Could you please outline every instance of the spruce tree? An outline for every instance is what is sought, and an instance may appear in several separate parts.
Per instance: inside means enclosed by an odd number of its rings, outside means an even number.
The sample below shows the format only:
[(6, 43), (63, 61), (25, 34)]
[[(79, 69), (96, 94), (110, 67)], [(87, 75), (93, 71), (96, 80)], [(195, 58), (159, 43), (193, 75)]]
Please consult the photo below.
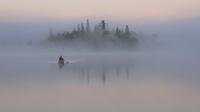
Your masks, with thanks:
[(84, 24), (82, 22), (81, 24), (81, 33), (84, 34), (85, 32)]
[(86, 32), (89, 33), (90, 33), (90, 27), (89, 20), (87, 18), (86, 25)]
[(77, 27), (77, 32), (80, 33), (81, 31), (80, 24), (78, 24)]
[(104, 31), (106, 30), (106, 25), (105, 20), (102, 20), (101, 23), (103, 32)]
[(130, 37), (130, 33), (128, 25), (126, 25), (125, 30), (125, 34), (126, 38), (129, 38)]

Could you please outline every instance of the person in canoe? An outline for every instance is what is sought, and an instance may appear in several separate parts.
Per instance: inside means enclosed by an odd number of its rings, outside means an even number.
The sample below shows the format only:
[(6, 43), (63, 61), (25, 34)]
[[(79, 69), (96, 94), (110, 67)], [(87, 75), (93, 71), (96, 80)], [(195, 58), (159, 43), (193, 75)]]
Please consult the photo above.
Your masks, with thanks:
[(58, 62), (58, 64), (63, 65), (64, 65), (65, 62), (63, 57), (61, 56), (60, 55)]

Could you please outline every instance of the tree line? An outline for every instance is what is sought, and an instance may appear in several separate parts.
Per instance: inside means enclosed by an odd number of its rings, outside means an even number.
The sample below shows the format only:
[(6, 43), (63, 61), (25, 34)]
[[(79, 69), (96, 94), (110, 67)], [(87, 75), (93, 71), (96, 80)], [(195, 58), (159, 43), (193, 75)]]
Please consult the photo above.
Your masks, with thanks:
[(81, 23), (76, 26), (72, 31), (63, 31), (65, 32), (54, 34), (51, 30), (49, 33), (48, 40), (51, 42), (61, 42), (65, 44), (65, 45), (69, 45), (76, 44), (76, 46), (81, 45), (86, 45), (95, 48), (107, 47), (130, 48), (135, 47), (138, 43), (139, 38), (138, 40), (139, 35), (135, 32), (130, 30), (128, 24), (127, 26), (126, 24), (124, 29), (120, 29), (119, 27), (114, 28), (114, 30), (110, 30), (109, 27), (108, 22), (107, 24), (105, 20), (100, 21), (99, 23), (95, 25), (93, 29), (91, 27), (89, 20), (87, 19), (85, 23)]

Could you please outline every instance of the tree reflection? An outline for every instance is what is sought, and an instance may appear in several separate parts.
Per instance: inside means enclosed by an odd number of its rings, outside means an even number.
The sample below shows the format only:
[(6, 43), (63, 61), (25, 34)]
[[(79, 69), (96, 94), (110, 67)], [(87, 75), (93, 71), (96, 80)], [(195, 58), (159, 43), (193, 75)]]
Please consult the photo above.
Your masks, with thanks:
[(137, 62), (136, 59), (130, 58), (132, 59), (116, 59), (108, 60), (104, 59), (98, 60), (86, 60), (82, 62), (78, 63), (67, 64), (69, 65), (67, 66), (65, 66), (62, 70), (65, 77), (72, 77), (73, 79), (77, 79), (85, 82), (88, 84), (99, 82), (100, 82), (105, 86), (108, 81), (121, 79), (125, 80), (129, 80), (133, 74), (134, 70), (135, 67)]

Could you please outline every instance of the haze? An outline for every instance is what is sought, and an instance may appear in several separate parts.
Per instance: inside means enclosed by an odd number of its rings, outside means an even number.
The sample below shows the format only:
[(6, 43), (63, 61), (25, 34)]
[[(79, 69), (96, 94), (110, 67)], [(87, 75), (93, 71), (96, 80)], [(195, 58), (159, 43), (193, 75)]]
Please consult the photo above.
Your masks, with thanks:
[(94, 23), (95, 22), (104, 19), (111, 23), (111, 28), (113, 25), (130, 24), (131, 29), (132, 28), (135, 30), (150, 34), (155, 33), (159, 34), (163, 36), (170, 33), (171, 34), (166, 36), (175, 37), (185, 35), (195, 35), (199, 32), (195, 29), (199, 28), (200, 4), (200, 0), (151, 0), (149, 1), (143, 0), (81, 0), (19, 0), (5, 0), (0, 2), (0, 40), (9, 40), (17, 41), (15, 40), (34, 39), (43, 38), (47, 35), (50, 28), (56, 32), (73, 29), (73, 27), (77, 25), (77, 23), (84, 21), (88, 18)]
[[(200, 27), (200, 0), (0, 0), (0, 100), (0, 111), (3, 112), (200, 112), (200, 74), (200, 51), (200, 35), (199, 31)], [(120, 48), (114, 51), (110, 43), (104, 44), (104, 32), (106, 28), (95, 31), (87, 33), (92, 34), (89, 39), (81, 35), (89, 36), (84, 32), (80, 32), (70, 33), (82, 22), (86, 23), (86, 19), (90, 20), (91, 29), (94, 29), (94, 25), (102, 21), (101, 25), (107, 27), (104, 23), (109, 23), (108, 27), (117, 38), (105, 38), (113, 42), (120, 40), (116, 45), (120, 44), (122, 40), (127, 46), (131, 35), (116, 36), (115, 34), (124, 30), (126, 25), (128, 25), (127, 29), (133, 30), (132, 34), (138, 34), (143, 35), (138, 37), (135, 42), (139, 42), (137, 48), (128, 50)], [(81, 46), (77, 47), (84, 39), (96, 46), (96, 41), (91, 41), (90, 38), (97, 40), (100, 38), (102, 46), (107, 45), (112, 49), (94, 50), (88, 49)], [(56, 41), (58, 36), (52, 36), (56, 43), (50, 46), (48, 39), (49, 34), (56, 34), (60, 32), (67, 35), (60, 35), (60, 41)], [(77, 37), (72, 34), (76, 34), (80, 37), (76, 44), (71, 43), (67, 40)], [(62, 55), (66, 63), (62, 65), (58, 64), (58, 59)], [(70, 43), (70, 47), (65, 47), (66, 42)], [(114, 30), (117, 26), (123, 30)], [(117, 39), (121, 37), (128, 37), (125, 42), (125, 38)], [(125, 35), (131, 33), (121, 33)], [(64, 42), (62, 38), (67, 38)]]
[(1, 19), (10, 20), (22, 20), (45, 19), (57, 19), (75, 18), (96, 17), (100, 18), (100, 17), (119, 18), (132, 20), (133, 19), (140, 19), (147, 20), (151, 19), (156, 20), (167, 20), (171, 19), (184, 18), (190, 16), (199, 16), (200, 7), (199, 9), (200, 1), (198, 0), (153, 0), (149, 1), (143, 0), (117, 0), (119, 1), (113, 0), (72, 0), (32, 0), (7, 0), (5, 1), (1, 1), (0, 7), (0, 15)]

